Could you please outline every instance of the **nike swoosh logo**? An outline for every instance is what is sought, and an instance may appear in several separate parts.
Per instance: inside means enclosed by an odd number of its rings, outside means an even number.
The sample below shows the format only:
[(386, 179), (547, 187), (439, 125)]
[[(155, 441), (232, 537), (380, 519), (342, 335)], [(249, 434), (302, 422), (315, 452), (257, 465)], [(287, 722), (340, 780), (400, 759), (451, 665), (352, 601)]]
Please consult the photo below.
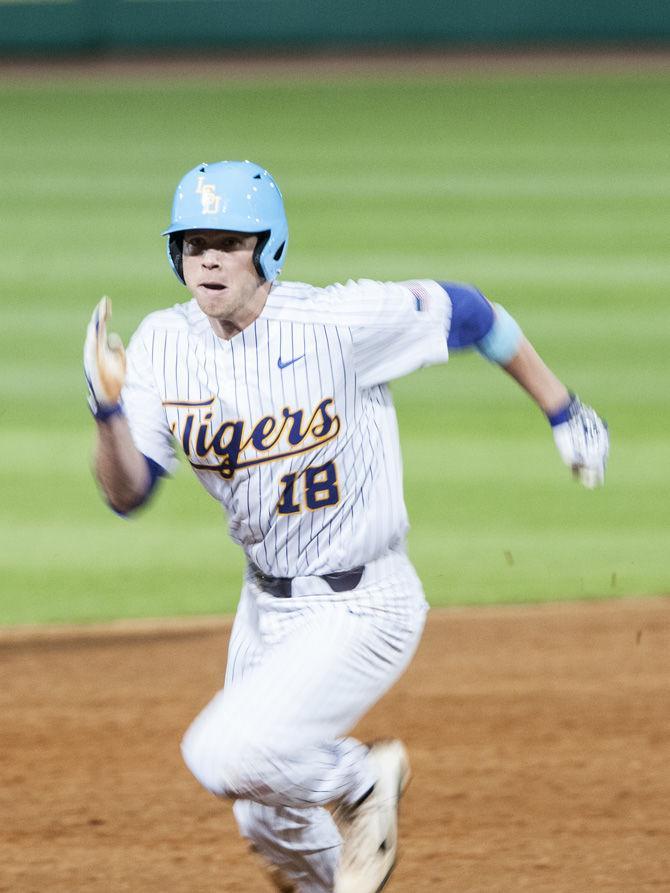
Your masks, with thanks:
[(299, 356), (284, 362), (279, 357), (277, 363), (279, 369), (283, 369), (304, 358), (305, 354)]

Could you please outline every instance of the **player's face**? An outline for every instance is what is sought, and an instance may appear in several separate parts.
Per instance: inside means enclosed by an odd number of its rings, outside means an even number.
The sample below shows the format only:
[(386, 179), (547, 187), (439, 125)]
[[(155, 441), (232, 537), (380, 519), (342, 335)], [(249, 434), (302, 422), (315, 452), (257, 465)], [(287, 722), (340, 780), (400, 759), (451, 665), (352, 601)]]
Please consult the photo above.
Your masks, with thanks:
[(253, 252), (257, 242), (257, 235), (227, 231), (209, 230), (194, 230), (184, 233), (183, 250), (183, 272), (185, 283), (201, 309), (209, 318), (215, 332), (221, 337), (229, 338), (253, 322), (263, 308), (271, 284), (260, 277), (253, 263)]

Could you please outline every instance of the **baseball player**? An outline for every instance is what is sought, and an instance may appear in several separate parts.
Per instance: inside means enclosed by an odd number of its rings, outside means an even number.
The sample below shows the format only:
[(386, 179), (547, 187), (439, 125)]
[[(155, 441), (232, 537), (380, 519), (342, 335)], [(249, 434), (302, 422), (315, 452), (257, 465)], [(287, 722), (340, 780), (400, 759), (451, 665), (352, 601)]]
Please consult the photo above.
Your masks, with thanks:
[(424, 365), (447, 361), (450, 352), (470, 348), (507, 370), (546, 414), (561, 458), (587, 488), (602, 484), (608, 452), (608, 428), (544, 364), (509, 313), (471, 286), (430, 280), (400, 282), (352, 281), (323, 288), (277, 280), (287, 253), (288, 231), (281, 193), (269, 173), (254, 163), (226, 161), (195, 167), (178, 183), (166, 236), (169, 264), (191, 295), (187, 302), (150, 314), (135, 331), (126, 354), (118, 337), (106, 333), (111, 303), (104, 297), (95, 309), (87, 332), (84, 355), (90, 405), (97, 424), (95, 470), (106, 500), (115, 511), (126, 515), (147, 501), (160, 478), (173, 471), (179, 451), (207, 491), (225, 508), (231, 537), (245, 550), (247, 569), (230, 641), (225, 684), (187, 730), (182, 743), (183, 760), (202, 785), (218, 796), (232, 798), (239, 829), (265, 861), (276, 889), (304, 893), (376, 893), (386, 884), (397, 852), (397, 806), (411, 772), (403, 743), (390, 739), (367, 745), (347, 736), (352, 727), (404, 672), (419, 642), (427, 607), (420, 582), (405, 553), (407, 519), (402, 493), (402, 471), (396, 419), (387, 383)]

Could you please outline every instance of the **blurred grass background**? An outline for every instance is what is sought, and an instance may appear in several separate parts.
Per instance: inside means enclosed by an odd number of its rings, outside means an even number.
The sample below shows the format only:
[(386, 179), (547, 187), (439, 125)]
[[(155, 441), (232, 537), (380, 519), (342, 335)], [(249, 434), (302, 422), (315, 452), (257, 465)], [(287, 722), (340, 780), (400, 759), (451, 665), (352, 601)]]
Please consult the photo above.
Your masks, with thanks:
[(668, 383), (670, 188), (670, 78), (662, 74), (467, 76), (429, 79), (294, 79), (224, 83), (215, 80), (24, 80), (0, 84), (1, 155), (0, 466), (0, 624), (232, 611), (244, 562), (227, 538), (225, 517), (185, 467), (160, 491), (151, 508), (130, 521), (119, 520), (102, 504), (89, 471), (93, 428), (86, 406), (81, 361), (84, 331), (94, 304), (104, 292), (114, 301), (114, 327), (127, 339), (146, 312), (187, 298), (169, 269), (159, 233), (168, 220), (172, 192), (180, 175), (200, 161), (248, 157), (270, 168), (283, 189), (292, 233), (284, 277), (322, 284), (357, 276), (392, 279), (431, 277), (473, 282), (512, 311), (549, 364), (608, 420), (613, 437), (607, 488), (591, 493), (570, 482), (542, 416), (505, 375), (476, 356), (458, 356), (445, 367), (427, 369), (393, 385), (401, 428), (412, 555), (434, 605), (668, 593), (669, 461)]

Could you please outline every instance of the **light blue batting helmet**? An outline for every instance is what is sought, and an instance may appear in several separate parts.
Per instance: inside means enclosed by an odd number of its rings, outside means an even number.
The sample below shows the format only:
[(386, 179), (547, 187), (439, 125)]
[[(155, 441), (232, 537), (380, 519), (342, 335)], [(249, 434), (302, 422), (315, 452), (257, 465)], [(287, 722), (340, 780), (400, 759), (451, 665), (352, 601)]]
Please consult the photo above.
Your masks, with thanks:
[(223, 161), (212, 164), (203, 163), (186, 174), (178, 185), (174, 195), (170, 226), (161, 234), (168, 236), (167, 247), (168, 258), (175, 273), (183, 284), (182, 248), (184, 231), (196, 229), (223, 230), (258, 234), (258, 242), (254, 252), (254, 264), (259, 274), (266, 280), (274, 280), (280, 273), (286, 254), (288, 238), (288, 226), (280, 190), (267, 170), (249, 161)]

